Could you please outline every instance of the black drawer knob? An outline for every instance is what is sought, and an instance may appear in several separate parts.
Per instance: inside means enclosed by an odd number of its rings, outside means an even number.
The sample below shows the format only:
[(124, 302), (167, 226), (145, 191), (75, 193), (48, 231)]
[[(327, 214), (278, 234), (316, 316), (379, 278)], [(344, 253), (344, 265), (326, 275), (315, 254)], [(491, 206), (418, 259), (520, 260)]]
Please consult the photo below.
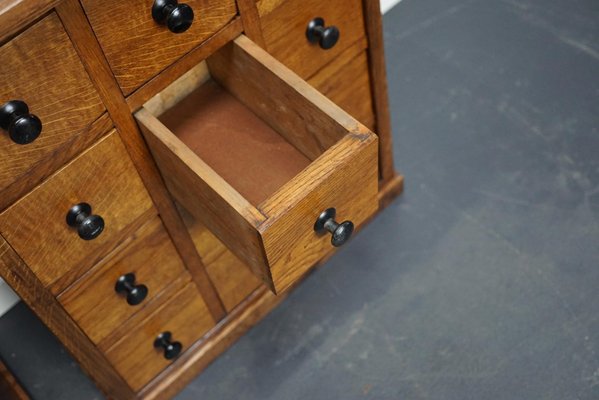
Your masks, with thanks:
[(165, 24), (172, 33), (182, 33), (189, 29), (194, 19), (194, 14), (193, 9), (188, 5), (183, 3), (179, 4), (177, 0), (155, 0), (152, 9), (152, 16), (155, 21), (160, 24)]
[(322, 49), (329, 49), (333, 47), (338, 41), (340, 34), (339, 29), (334, 26), (325, 27), (325, 22), (323, 18), (317, 17), (310, 21), (307, 27), (306, 32), (306, 36), (309, 42), (314, 43), (318, 43)]
[(147, 296), (148, 292), (148, 288), (144, 284), (135, 285), (136, 277), (134, 273), (128, 273), (119, 277), (115, 285), (115, 292), (122, 294), (126, 294), (127, 303), (132, 306), (140, 304)]
[(94, 239), (100, 235), (104, 229), (104, 219), (98, 215), (92, 215), (92, 209), (90, 205), (86, 203), (80, 203), (73, 206), (68, 212), (66, 217), (66, 221), (68, 225), (77, 229), (79, 237), (85, 240), (90, 240)]
[(182, 344), (179, 342), (171, 342), (172, 336), (170, 331), (165, 331), (158, 335), (154, 342), (154, 347), (158, 349), (164, 349), (164, 359), (170, 360), (176, 358), (180, 353), (182, 349)]
[(350, 221), (346, 221), (339, 223), (335, 222), (336, 208), (329, 208), (320, 214), (314, 226), (314, 230), (318, 233), (323, 233), (327, 231), (332, 234), (331, 242), (333, 246), (338, 247), (346, 243), (350, 238), (354, 229), (354, 224)]
[(29, 113), (29, 109), (26, 103), (20, 100), (11, 100), (4, 104), (0, 109), (0, 127), (7, 131), (12, 141), (21, 145), (33, 142), (40, 134), (42, 130), (42, 123), (38, 117)]

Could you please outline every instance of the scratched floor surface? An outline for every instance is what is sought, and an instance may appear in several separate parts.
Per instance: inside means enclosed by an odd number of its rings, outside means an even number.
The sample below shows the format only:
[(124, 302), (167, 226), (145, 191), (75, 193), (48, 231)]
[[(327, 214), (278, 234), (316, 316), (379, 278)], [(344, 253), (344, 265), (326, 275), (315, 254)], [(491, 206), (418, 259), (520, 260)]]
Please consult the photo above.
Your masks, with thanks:
[[(570, 400), (599, 400), (599, 2), (592, 0), (514, 0), (494, 1), (404, 0), (385, 16), (385, 36), (397, 166), (406, 177), (406, 192), (324, 267), (313, 274), (274, 312), (220, 358), (178, 396), (179, 400), (327, 399)], [(0, 353), (9, 359), (36, 399), (77, 399), (100, 397), (59, 346), (20, 305), (0, 321)], [(52, 362), (55, 368), (42, 368)]]

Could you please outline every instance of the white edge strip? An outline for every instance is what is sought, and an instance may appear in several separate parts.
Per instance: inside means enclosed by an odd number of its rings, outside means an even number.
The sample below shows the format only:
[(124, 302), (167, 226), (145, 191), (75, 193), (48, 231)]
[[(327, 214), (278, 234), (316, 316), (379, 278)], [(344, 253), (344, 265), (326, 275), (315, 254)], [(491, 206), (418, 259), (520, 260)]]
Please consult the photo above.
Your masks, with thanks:
[(381, 13), (384, 14), (401, 1), (402, 0), (381, 0), (380, 3), (381, 9)]
[(11, 308), (19, 301), (19, 298), (5, 282), (0, 278), (0, 316), (7, 312)]

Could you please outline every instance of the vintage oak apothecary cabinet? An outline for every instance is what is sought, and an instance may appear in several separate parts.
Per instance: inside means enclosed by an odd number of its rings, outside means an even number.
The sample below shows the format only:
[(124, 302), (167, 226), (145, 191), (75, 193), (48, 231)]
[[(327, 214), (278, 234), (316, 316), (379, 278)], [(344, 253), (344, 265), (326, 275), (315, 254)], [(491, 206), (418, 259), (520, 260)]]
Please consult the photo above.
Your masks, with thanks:
[(393, 168), (379, 2), (368, 0), (157, 0), (9, 0), (0, 5), (0, 274), (52, 331), (107, 396), (114, 399), (169, 398), (282, 300), (310, 269), (327, 259), (402, 189), (402, 178)]

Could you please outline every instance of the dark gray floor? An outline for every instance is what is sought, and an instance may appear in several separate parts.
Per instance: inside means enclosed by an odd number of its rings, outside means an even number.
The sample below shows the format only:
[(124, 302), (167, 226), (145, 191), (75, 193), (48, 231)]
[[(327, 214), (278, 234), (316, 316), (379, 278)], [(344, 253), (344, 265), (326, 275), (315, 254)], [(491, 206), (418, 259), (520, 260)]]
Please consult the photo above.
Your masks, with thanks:
[[(495, 1), (403, 0), (384, 19), (397, 166), (406, 177), (406, 192), (324, 267), (313, 274), (279, 307), (182, 392), (177, 399), (394, 399), (514, 399), (599, 400), (599, 2), (595, 0), (513, 0)], [(39, 399), (94, 398), (94, 392), (54, 341), (32, 328), (41, 338), (31, 347), (28, 335), (9, 339), (14, 324), (26, 331), (33, 323), (20, 306), (0, 322), (0, 355), (14, 354), (12, 360)], [(55, 371), (35, 373), (43, 356), (57, 360)]]

